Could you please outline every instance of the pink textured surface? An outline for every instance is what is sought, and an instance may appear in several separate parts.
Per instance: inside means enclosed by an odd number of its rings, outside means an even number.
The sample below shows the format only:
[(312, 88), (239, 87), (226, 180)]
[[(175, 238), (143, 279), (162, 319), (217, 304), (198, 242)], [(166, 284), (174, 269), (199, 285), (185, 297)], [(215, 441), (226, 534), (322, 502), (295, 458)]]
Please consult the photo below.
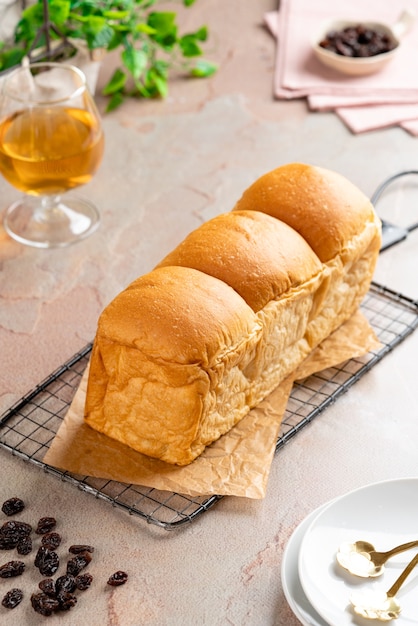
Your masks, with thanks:
[[(274, 41), (263, 25), (263, 13), (277, 9), (276, 1), (200, 0), (184, 16), (185, 31), (205, 21), (213, 34), (207, 56), (220, 62), (219, 72), (208, 81), (173, 80), (169, 96), (165, 102), (130, 102), (104, 119), (106, 154), (98, 175), (82, 192), (99, 205), (103, 224), (94, 236), (70, 248), (56, 251), (39, 251), (11, 242), (0, 229), (0, 413), (6, 409), (93, 338), (98, 315), (106, 303), (133, 278), (150, 269), (191, 230), (217, 213), (230, 210), (245, 188), (259, 176), (282, 164), (296, 160), (336, 169), (370, 195), (385, 177), (416, 165), (416, 140), (399, 128), (354, 137), (336, 116), (326, 113), (308, 113), (304, 101), (280, 102), (273, 97)], [(43, 515), (56, 515), (66, 542), (92, 543), (97, 547), (90, 570), (96, 581), (70, 613), (49, 618), (48, 624), (131, 626), (198, 626), (297, 626), (299, 622), (290, 611), (280, 586), (281, 553), (295, 526), (318, 505), (359, 485), (389, 478), (416, 475), (416, 443), (418, 436), (418, 401), (416, 391), (416, 360), (418, 337), (416, 332), (314, 422), (294, 438), (274, 459), (266, 498), (260, 502), (227, 497), (188, 527), (169, 533), (148, 525), (0, 450), (0, 500), (17, 494), (27, 500), (28, 511), (22, 519), (32, 521)], [(405, 243), (381, 255), (376, 275), (377, 281), (418, 299), (416, 275), (418, 234), (415, 230)], [(378, 204), (384, 218), (406, 225), (417, 220), (413, 184), (401, 184)], [(1, 624), (40, 625), (27, 600), (13, 612), (0, 607)], [(125, 587), (106, 589), (107, 576), (117, 569), (126, 569), (131, 577)], [(17, 196), (15, 191), (0, 179), (1, 210)], [(38, 577), (27, 572), (21, 582), (28, 594), (36, 588)], [(111, 72), (114, 59), (107, 59), (102, 69), (101, 83)], [(1, 580), (0, 595), (13, 585)], [(2, 562), (9, 560), (9, 553), (1, 553)]]

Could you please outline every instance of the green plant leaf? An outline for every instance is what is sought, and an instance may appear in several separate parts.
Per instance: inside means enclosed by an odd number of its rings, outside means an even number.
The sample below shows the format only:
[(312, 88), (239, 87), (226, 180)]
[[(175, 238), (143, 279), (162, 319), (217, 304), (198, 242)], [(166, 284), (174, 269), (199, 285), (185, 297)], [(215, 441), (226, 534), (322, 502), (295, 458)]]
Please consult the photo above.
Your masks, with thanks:
[(167, 79), (157, 74), (153, 77), (153, 81), (157, 92), (160, 97), (165, 99), (168, 93), (168, 84)]
[(197, 61), (190, 71), (190, 75), (194, 77), (201, 78), (208, 77), (212, 75), (217, 71), (218, 67), (217, 65), (211, 62), (205, 60), (201, 59)]
[(23, 11), (21, 18), (16, 26), (14, 35), (15, 35), (15, 42), (25, 42), (29, 47), (35, 37), (38, 29), (43, 24), (43, 12), (41, 4), (34, 4)]
[(112, 40), (114, 35), (114, 31), (110, 26), (105, 23), (102, 23), (102, 27), (100, 29), (96, 29), (100, 22), (95, 23), (93, 30), (89, 30), (92, 24), (90, 21), (83, 27), (90, 50), (91, 49), (100, 48), (107, 48), (109, 44)]
[(144, 9), (148, 9), (153, 6), (159, 1), (157, 0), (133, 0), (136, 5), (140, 6), (142, 10)]
[(51, 21), (59, 26), (63, 25), (67, 20), (69, 16), (70, 10), (70, 0), (55, 0), (49, 3), (49, 16)]
[(148, 55), (144, 51), (140, 49), (136, 49), (131, 45), (122, 52), (121, 58), (125, 66), (135, 79), (136, 81), (142, 75), (146, 68), (148, 61)]
[(107, 84), (102, 91), (103, 95), (111, 95), (117, 92), (122, 90), (126, 84), (127, 76), (125, 72), (118, 67), (113, 74), (110, 80)]
[(171, 33), (176, 27), (176, 13), (172, 12), (151, 12), (148, 17), (147, 23), (161, 36)]
[(153, 67), (156, 72), (162, 77), (167, 78), (169, 69), (170, 66), (168, 61), (160, 59), (158, 59), (154, 61)]
[(93, 16), (88, 16), (88, 18), (84, 20), (85, 28), (85, 32), (92, 36), (96, 35), (104, 29), (107, 25), (105, 18), (100, 16), (92, 15)]
[(147, 23), (156, 33), (149, 36), (161, 46), (166, 49), (170, 49), (177, 43), (177, 35), (176, 14), (173, 12), (151, 12), (148, 16)]
[(106, 107), (106, 112), (110, 112), (114, 110), (120, 106), (125, 100), (125, 98), (121, 92), (116, 92), (118, 93), (113, 94), (108, 103)]
[(189, 57), (200, 56), (202, 53), (202, 51), (198, 44), (197, 44), (195, 36), (191, 34), (187, 34), (180, 38), (179, 43), (182, 53), (184, 57)]
[(208, 37), (208, 29), (206, 26), (202, 26), (204, 27), (199, 28), (194, 34), (195, 37), (200, 41), (206, 41)]
[(112, 20), (121, 20), (130, 17), (131, 13), (130, 10), (126, 10), (122, 11), (121, 10), (111, 9), (112, 10), (107, 10), (103, 11), (102, 15), (106, 18)]
[(164, 98), (167, 96), (168, 90), (167, 78), (159, 73), (158, 68), (152, 67), (147, 73), (145, 84), (145, 86), (150, 95), (154, 97), (160, 97)]
[(134, 28), (136, 32), (141, 32), (147, 34), (152, 35), (156, 34), (157, 31), (152, 27), (148, 24), (142, 23), (137, 23)]
[(195, 1), (196, 0), (183, 0), (183, 2), (184, 6), (189, 7), (193, 5)]
[(144, 84), (140, 81), (135, 81), (135, 86), (136, 90), (134, 95), (139, 95), (144, 98), (148, 99), (152, 97), (152, 94), (146, 88)]
[(111, 51), (117, 48), (121, 45), (123, 44), (124, 39), (123, 34), (119, 32), (120, 31), (114, 29), (113, 32), (112, 38), (109, 42), (106, 47), (108, 51)]
[(0, 71), (2, 71), (13, 67), (19, 64), (25, 55), (26, 51), (20, 48), (14, 47), (8, 50), (2, 50), (0, 53)]

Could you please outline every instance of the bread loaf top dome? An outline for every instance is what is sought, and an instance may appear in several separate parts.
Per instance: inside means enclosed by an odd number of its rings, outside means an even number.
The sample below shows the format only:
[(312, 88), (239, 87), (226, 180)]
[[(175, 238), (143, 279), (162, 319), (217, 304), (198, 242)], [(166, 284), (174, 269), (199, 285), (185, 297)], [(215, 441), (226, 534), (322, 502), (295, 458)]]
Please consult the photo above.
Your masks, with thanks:
[(338, 173), (324, 168), (298, 163), (291, 163), (275, 169), (256, 180), (243, 194), (233, 210), (246, 210), (261, 211), (281, 220), (297, 231), (309, 244), (321, 261), (325, 263), (337, 255), (342, 253), (347, 243), (364, 230), (366, 222), (374, 223), (376, 219), (373, 207), (367, 196), (347, 179)]

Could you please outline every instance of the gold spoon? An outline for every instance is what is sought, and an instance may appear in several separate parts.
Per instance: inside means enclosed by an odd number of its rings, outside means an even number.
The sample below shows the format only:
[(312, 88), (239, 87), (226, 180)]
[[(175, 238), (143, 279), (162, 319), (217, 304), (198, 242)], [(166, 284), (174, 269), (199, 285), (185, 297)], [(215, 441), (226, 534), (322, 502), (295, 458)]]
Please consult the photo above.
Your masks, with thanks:
[(401, 611), (401, 607), (395, 597), (400, 588), (406, 579), (418, 563), (418, 553), (410, 562), (395, 582), (387, 592), (376, 590), (366, 590), (354, 594), (350, 599), (354, 612), (368, 619), (377, 619), (383, 621), (389, 621), (398, 617)]
[(383, 573), (384, 569), (384, 565), (389, 558), (397, 554), (418, 546), (418, 541), (413, 541), (405, 543), (385, 552), (378, 552), (372, 544), (368, 542), (359, 540), (354, 543), (343, 543), (340, 547), (337, 556), (338, 563), (352, 574), (362, 577), (376, 577)]

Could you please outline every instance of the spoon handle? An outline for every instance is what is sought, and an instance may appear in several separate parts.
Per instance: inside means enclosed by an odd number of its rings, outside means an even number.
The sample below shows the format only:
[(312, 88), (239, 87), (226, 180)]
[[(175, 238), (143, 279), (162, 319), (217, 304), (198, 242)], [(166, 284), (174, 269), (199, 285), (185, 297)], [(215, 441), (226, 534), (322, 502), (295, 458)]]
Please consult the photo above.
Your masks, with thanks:
[(385, 560), (391, 557), (392, 556), (402, 552), (418, 546), (418, 540), (417, 540), (402, 544), (390, 550), (383, 553), (381, 553), (381, 556), (385, 558)]
[(395, 596), (406, 579), (418, 563), (418, 552), (415, 556), (406, 567), (398, 578), (392, 586), (387, 592), (387, 597), (393, 597)]

